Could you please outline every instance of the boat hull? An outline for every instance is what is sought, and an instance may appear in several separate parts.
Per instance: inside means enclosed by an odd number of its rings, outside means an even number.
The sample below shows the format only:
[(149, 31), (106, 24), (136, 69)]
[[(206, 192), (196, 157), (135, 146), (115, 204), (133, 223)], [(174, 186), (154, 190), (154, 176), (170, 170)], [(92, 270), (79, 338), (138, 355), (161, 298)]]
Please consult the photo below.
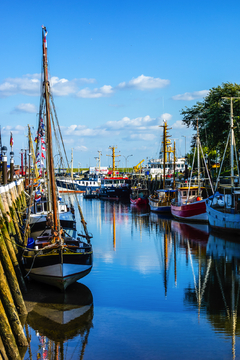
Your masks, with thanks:
[(148, 203), (148, 199), (146, 198), (143, 199), (143, 198), (132, 199), (130, 196), (130, 200), (131, 204), (136, 205), (146, 206)]
[(32, 251), (26, 251), (23, 257), (24, 266), (27, 273), (29, 272), (29, 277), (37, 281), (51, 285), (56, 287), (63, 291), (70, 285), (80, 279), (87, 275), (91, 271), (92, 265), (92, 251), (81, 253), (72, 252), (68, 249), (60, 250), (55, 249), (44, 254), (40, 254), (34, 258), (36, 252)]
[(119, 199), (129, 200), (130, 198), (130, 190), (128, 187), (116, 188), (114, 187), (110, 188), (106, 188), (106, 187), (100, 189), (99, 198), (105, 200), (121, 200)]
[(177, 219), (181, 219), (183, 221), (196, 222), (207, 223), (208, 221), (208, 215), (206, 211), (206, 202), (207, 201), (203, 200), (183, 205), (177, 205), (171, 204), (171, 212), (173, 216)]
[(150, 202), (149, 204), (150, 206), (150, 210), (154, 212), (161, 213), (171, 213), (171, 206), (157, 206), (155, 205)]
[(207, 204), (206, 205), (207, 211), (210, 227), (218, 231), (224, 231), (233, 233), (240, 234), (240, 214), (238, 213), (235, 214), (231, 213), (225, 213), (213, 208)]

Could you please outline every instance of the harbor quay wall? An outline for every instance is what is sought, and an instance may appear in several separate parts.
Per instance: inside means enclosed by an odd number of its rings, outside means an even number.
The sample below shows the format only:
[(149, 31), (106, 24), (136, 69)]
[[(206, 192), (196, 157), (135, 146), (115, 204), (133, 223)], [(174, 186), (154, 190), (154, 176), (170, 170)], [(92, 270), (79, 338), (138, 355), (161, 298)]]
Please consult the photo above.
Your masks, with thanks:
[(23, 298), (23, 293), (27, 291), (21, 267), (21, 258), (23, 250), (23, 217), (27, 206), (25, 189), (24, 188), (24, 179), (20, 179), (4, 185), (0, 185), (0, 359), (14, 359), (19, 360), (23, 358), (28, 346), (28, 341), (23, 329), (27, 314), (27, 310)]

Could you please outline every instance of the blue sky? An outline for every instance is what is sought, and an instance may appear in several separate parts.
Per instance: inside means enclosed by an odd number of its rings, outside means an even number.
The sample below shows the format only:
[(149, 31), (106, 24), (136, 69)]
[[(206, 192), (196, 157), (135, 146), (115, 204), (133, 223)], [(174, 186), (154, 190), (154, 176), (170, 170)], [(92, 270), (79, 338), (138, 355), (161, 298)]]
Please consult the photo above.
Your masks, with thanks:
[[(176, 140), (178, 155), (185, 155), (185, 135), (188, 150), (191, 139), (192, 131), (182, 125), (180, 112), (185, 106), (190, 107), (207, 95), (208, 90), (225, 82), (239, 82), (239, 49), (240, 29), (239, 24), (240, 4), (238, 0), (230, 3), (219, 1), (159, 1), (111, 1), (107, 0), (93, 1), (11, 1), (0, 3), (0, 14), (2, 31), (1, 42), (0, 91), (0, 119), (3, 143), (9, 147), (9, 137), (12, 130), (14, 138), (14, 153), (19, 156), (20, 149), (27, 146), (27, 124), (34, 126), (33, 135), (35, 135), (40, 94), (41, 50), (41, 27), (43, 23), (47, 28), (49, 70), (51, 76), (52, 90), (65, 144), (69, 155), (73, 147), (75, 167), (80, 163), (84, 167), (97, 164), (94, 157), (98, 156), (98, 149), (102, 152), (101, 164), (105, 166), (110, 165), (109, 146), (117, 146), (116, 152), (120, 151), (120, 166), (125, 166), (125, 157), (129, 155), (128, 164), (135, 165), (143, 159), (156, 157), (158, 153), (163, 129), (159, 128), (165, 118), (172, 128), (171, 132), (172, 138)], [(20, 163), (17, 156), (16, 163)]]

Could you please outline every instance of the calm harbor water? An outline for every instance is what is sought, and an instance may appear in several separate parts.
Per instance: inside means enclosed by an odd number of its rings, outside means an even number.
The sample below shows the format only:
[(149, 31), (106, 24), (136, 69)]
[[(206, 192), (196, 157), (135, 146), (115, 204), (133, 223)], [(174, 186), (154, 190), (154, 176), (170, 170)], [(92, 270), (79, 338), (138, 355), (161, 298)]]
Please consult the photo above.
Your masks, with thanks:
[[(148, 209), (139, 209), (129, 204), (104, 201), (83, 199), (82, 195), (78, 195), (89, 230), (93, 235), (94, 265), (91, 273), (62, 294), (56, 289), (32, 282), (28, 285), (29, 291), (25, 298), (29, 313), (25, 326), (26, 334), (31, 341), (23, 359), (192, 359), (240, 359), (240, 328), (238, 318), (239, 299), (240, 241), (231, 237), (231, 243), (218, 234), (210, 233), (207, 225), (188, 225), (153, 213), (149, 213)], [(76, 210), (76, 217), (80, 220)]]

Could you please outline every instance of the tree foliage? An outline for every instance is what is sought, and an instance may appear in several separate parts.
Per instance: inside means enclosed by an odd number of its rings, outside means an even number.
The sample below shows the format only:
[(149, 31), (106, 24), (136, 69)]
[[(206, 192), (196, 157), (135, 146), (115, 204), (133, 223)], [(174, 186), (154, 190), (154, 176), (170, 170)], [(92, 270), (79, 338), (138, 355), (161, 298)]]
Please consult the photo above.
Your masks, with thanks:
[(197, 119), (198, 119), (200, 139), (201, 139), (202, 146), (207, 147), (209, 152), (217, 149), (222, 154), (224, 150), (230, 128), (230, 99), (224, 99), (224, 97), (239, 97), (239, 99), (233, 99), (233, 109), (235, 132), (235, 136), (237, 148), (238, 150), (240, 146), (240, 139), (239, 132), (240, 128), (239, 124), (240, 114), (240, 85), (229, 83), (224, 83), (220, 86), (210, 89), (208, 94), (202, 102), (197, 102), (193, 107), (180, 110), (183, 117), (183, 123), (189, 127), (193, 127), (196, 131), (197, 125)]

